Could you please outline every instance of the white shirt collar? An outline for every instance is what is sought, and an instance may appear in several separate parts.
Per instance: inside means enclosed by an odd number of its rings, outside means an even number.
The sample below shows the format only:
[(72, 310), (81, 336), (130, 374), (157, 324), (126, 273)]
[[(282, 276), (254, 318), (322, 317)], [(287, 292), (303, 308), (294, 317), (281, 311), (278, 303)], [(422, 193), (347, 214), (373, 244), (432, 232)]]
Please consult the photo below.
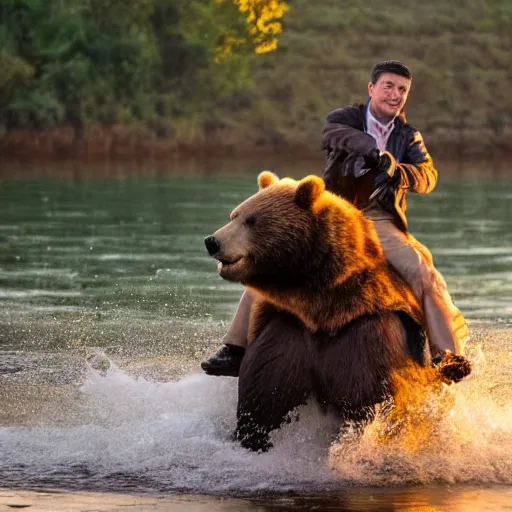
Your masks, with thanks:
[(377, 147), (383, 152), (386, 148), (387, 142), (392, 131), (393, 131), (395, 124), (395, 117), (389, 123), (385, 125), (379, 122), (373, 115), (370, 110), (370, 103), (366, 110), (366, 119), (367, 133), (375, 139), (377, 143)]

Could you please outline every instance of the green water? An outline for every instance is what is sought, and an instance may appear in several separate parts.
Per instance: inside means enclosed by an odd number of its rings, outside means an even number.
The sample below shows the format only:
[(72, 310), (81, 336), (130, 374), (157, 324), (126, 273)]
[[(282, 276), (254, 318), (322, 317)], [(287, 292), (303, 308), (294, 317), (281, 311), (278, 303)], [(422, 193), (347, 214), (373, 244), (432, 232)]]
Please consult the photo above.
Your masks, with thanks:
[[(3, 321), (35, 320), (45, 322), (84, 319), (95, 321), (142, 319), (162, 321), (188, 320), (200, 322), (207, 320), (229, 320), (240, 294), (240, 287), (220, 280), (215, 271), (215, 263), (206, 254), (203, 239), (226, 222), (230, 210), (256, 190), (254, 173), (225, 174), (221, 173), (204, 175), (168, 175), (109, 178), (55, 179), (50, 176), (28, 179), (4, 176), (0, 184), (0, 307)], [(430, 196), (410, 196), (409, 213), (411, 231), (430, 248), (459, 307), (470, 320), (510, 321), (512, 314), (512, 181), (473, 180), (465, 182), (442, 182)], [(16, 341), (4, 338), (1, 342), (16, 345)]]
[[(269, 460), (241, 454), (229, 439), (235, 416), (236, 390), (235, 379), (213, 379), (199, 374), (181, 382), (176, 379), (200, 372), (199, 362), (215, 351), (240, 298), (241, 286), (220, 280), (213, 260), (208, 256), (202, 240), (228, 221), (229, 211), (255, 191), (258, 166), (231, 166), (229, 172), (222, 165), (207, 171), (180, 168), (155, 172), (76, 172), (62, 168), (57, 172), (27, 172), (21, 167), (0, 172), (0, 399), (0, 478), (6, 487), (167, 493), (176, 491), (236, 496), (262, 492), (266, 497), (291, 491), (288, 510), (293, 510), (302, 498), (297, 489), (315, 493), (316, 500), (339, 510), (346, 494), (322, 494), (343, 485), (324, 474), (326, 454), (316, 441), (304, 444), (302, 431), (289, 434), (293, 448)], [(509, 425), (512, 411), (500, 408), (509, 401), (512, 307), (512, 177), (495, 180), (479, 175), (447, 175), (430, 196), (409, 196), (410, 231), (431, 250), (455, 300), (476, 336), (470, 355), (477, 357), (483, 349), (490, 366), (476, 364), (476, 380), (469, 384), (493, 403), (489, 413), (493, 423)], [(486, 437), (485, 448), (470, 446), (459, 467), (471, 467), (470, 476), (450, 464), (446, 481), (474, 485), (471, 491), (460, 489), (463, 501), (493, 482), (506, 485), (499, 499), (493, 497), (497, 511), (510, 494), (509, 452), (501, 449), (512, 436), (507, 426), (503, 438)], [(366, 487), (389, 483), (391, 490), (405, 471), (375, 462), (355, 483)], [(90, 380), (84, 357), (100, 348), (121, 368), (104, 380)], [(403, 483), (423, 483), (421, 475), (445, 463), (416, 456), (404, 459), (414, 473), (417, 464), (424, 469)], [(381, 496), (373, 510), (403, 510), (376, 489), (368, 493)], [(276, 172), (300, 178), (313, 169), (292, 170), (285, 166)], [(403, 506), (412, 505), (421, 487), (413, 487)], [(488, 428), (486, 419), (473, 420), (482, 432)], [(477, 403), (472, 414), (487, 406), (487, 402)], [(287, 509), (287, 498), (281, 498), (282, 509)], [(456, 510), (482, 510), (478, 508), (452, 508)], [(316, 428), (314, 414), (309, 425)], [(474, 396), (472, 387), (464, 392)]]
[[(0, 238), (3, 249), (0, 256), (0, 309), (4, 326), (1, 341), (12, 349), (20, 346), (65, 348), (66, 340), (55, 335), (55, 325), (60, 324), (88, 335), (81, 327), (116, 323), (166, 322), (173, 325), (228, 319), (240, 294), (241, 287), (222, 282), (216, 274), (214, 262), (206, 253), (202, 239), (224, 223), (231, 208), (255, 190), (254, 180), (249, 177), (216, 177), (191, 178), (171, 176), (158, 179), (102, 179), (77, 181), (46, 178), (35, 180), (4, 179), (1, 185), (0, 208)], [(49, 335), (42, 339), (22, 327), (35, 322), (46, 327)], [(99, 335), (94, 341), (98, 346), (112, 341)]]

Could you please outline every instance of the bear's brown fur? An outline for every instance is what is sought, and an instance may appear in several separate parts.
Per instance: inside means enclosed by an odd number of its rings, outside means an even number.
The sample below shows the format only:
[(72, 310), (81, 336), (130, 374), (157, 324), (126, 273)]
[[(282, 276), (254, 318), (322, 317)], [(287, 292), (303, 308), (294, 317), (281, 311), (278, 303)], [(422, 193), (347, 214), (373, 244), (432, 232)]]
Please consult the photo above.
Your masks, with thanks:
[(269, 446), (268, 433), (280, 425), (290, 411), (313, 395), (320, 403), (336, 408), (345, 420), (363, 420), (372, 414), (373, 406), (392, 394), (390, 375), (392, 371), (407, 364), (412, 358), (422, 365), (427, 361), (426, 342), (421, 307), (411, 290), (387, 263), (371, 221), (367, 220), (357, 208), (326, 190), (322, 178), (309, 176), (300, 181), (281, 179), (268, 171), (258, 177), (260, 191), (233, 210), (229, 223), (213, 235), (216, 246), (212, 254), (218, 261), (218, 271), (223, 278), (244, 284), (254, 296), (249, 329), (249, 345), (240, 368), (237, 436), (244, 446), (254, 450), (266, 450)]

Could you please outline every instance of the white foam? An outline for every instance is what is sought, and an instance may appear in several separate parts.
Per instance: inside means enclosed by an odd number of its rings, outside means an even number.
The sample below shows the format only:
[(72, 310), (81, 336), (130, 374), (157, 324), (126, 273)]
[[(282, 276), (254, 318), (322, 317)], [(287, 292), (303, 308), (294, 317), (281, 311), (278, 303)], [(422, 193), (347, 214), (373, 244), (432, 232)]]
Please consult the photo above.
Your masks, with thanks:
[(179, 381), (162, 383), (129, 376), (111, 364), (103, 376), (91, 369), (80, 390), (81, 398), (69, 415), (69, 426), (4, 427), (0, 429), (0, 475), (6, 485), (14, 485), (17, 477), (37, 482), (44, 475), (46, 484), (59, 482), (66, 478), (77, 481), (76, 471), (87, 471), (87, 478), (82, 478), (79, 488), (88, 489), (92, 481), (100, 479), (105, 490), (128, 480), (138, 489), (185, 490), (189, 492), (219, 492), (276, 491), (332, 488), (349, 482), (363, 485), (402, 484), (406, 482), (495, 483), (512, 485), (512, 406), (496, 404), (486, 391), (484, 371), (478, 369), (470, 380), (457, 386), (454, 405), (449, 414), (435, 429), (436, 437), (424, 450), (409, 451), (397, 444), (380, 444), (371, 426), (360, 440), (345, 440), (344, 449), (336, 452), (336, 445), (329, 451), (334, 419), (322, 415), (313, 403), (299, 410), (300, 420), (291, 422), (271, 436), (275, 447), (266, 454), (249, 453), (230, 438), (236, 422), (237, 379), (192, 374)]

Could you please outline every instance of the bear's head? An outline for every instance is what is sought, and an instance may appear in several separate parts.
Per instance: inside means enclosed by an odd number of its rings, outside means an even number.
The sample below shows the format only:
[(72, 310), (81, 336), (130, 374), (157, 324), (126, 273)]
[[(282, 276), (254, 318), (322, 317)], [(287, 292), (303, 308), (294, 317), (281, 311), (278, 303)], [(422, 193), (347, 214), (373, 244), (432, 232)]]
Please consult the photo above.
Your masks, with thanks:
[[(229, 223), (204, 240), (211, 256), (218, 260), (218, 272), (224, 279), (263, 289), (269, 286), (285, 289), (309, 287), (325, 287), (340, 279), (346, 271), (352, 272), (365, 259), (365, 251), (368, 247), (365, 234), (365, 221), (359, 210), (340, 198), (326, 191), (324, 181), (316, 176), (309, 176), (299, 181), (288, 178), (280, 179), (273, 173), (266, 171), (258, 176), (259, 191), (241, 204), (231, 213)], [(373, 256), (381, 251), (378, 245), (373, 248)]]

